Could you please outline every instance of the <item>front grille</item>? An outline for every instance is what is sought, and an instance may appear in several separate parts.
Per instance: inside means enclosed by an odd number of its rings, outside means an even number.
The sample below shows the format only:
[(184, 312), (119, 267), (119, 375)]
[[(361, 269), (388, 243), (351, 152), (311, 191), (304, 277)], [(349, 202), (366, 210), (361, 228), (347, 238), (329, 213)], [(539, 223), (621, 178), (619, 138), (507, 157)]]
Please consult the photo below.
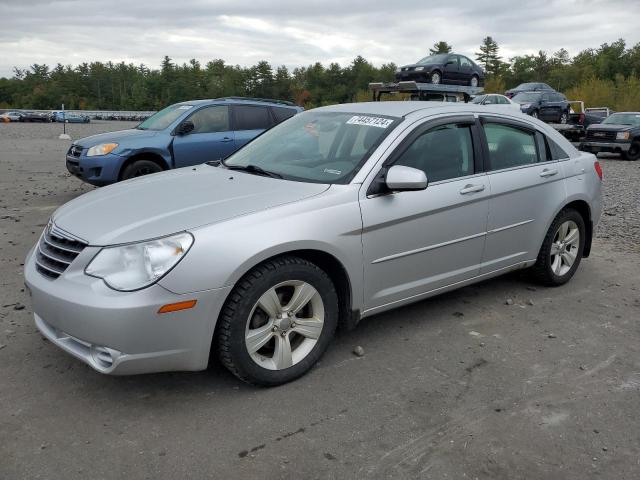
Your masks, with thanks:
[(77, 158), (81, 156), (82, 151), (82, 147), (78, 145), (72, 144), (68, 152), (68, 154), (72, 156)]
[(50, 223), (45, 230), (38, 244), (35, 260), (36, 264), (36, 269), (43, 275), (54, 279), (59, 277), (86, 246), (86, 244), (57, 228)]
[(613, 131), (591, 130), (587, 130), (587, 140), (598, 141), (607, 141), (616, 139), (616, 133), (617, 132)]

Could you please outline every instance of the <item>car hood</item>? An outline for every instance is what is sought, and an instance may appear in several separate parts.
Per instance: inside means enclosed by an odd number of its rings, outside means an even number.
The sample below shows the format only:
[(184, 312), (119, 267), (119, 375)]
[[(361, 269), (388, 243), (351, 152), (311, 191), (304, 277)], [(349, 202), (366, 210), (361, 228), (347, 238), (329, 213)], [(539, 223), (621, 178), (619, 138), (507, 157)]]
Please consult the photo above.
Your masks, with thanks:
[(91, 147), (103, 143), (122, 143), (128, 140), (135, 140), (153, 137), (159, 132), (155, 131), (132, 129), (124, 130), (105, 133), (95, 135), (83, 138), (74, 142), (74, 144), (79, 145), (85, 148)]
[(296, 182), (271, 178), (205, 165), (199, 165), (165, 172), (130, 180), (92, 191), (77, 198), (60, 207), (52, 216), (56, 226), (91, 245), (102, 246), (139, 241), (163, 236), (289, 203), (322, 193), (330, 187), (325, 184)]
[(404, 69), (414, 69), (417, 67), (423, 67), (425, 71), (426, 70), (429, 70), (437, 66), (442, 66), (439, 64), (430, 64), (426, 65), (414, 64), (407, 64), (409, 65), (404, 65), (399, 68)]
[(592, 130), (605, 131), (626, 131), (631, 130), (639, 127), (635, 127), (631, 125), (617, 124), (603, 124), (599, 124), (593, 125), (593, 127), (589, 126), (588, 129)]

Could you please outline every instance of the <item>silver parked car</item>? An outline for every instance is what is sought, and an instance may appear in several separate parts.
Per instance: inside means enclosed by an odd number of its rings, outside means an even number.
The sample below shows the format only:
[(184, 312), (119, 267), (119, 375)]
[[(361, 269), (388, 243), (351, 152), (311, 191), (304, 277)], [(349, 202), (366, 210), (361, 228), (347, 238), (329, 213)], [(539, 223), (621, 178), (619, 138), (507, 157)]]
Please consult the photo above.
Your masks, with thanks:
[(578, 151), (551, 127), (520, 113), (483, 105), (424, 102), (380, 102), (330, 106), (302, 113), (269, 130), (223, 162), (218, 161), (135, 179), (84, 194), (58, 209), (25, 262), (25, 279), (32, 297), (36, 325), (49, 340), (102, 373), (117, 374), (206, 369), (212, 352), (240, 379), (259, 385), (277, 385), (299, 377), (315, 364), (331, 342), (337, 326), (353, 327), (359, 319), (514, 270), (528, 268), (536, 279), (550, 286), (567, 283), (590, 250), (593, 232), (601, 212), (601, 168), (593, 155)]

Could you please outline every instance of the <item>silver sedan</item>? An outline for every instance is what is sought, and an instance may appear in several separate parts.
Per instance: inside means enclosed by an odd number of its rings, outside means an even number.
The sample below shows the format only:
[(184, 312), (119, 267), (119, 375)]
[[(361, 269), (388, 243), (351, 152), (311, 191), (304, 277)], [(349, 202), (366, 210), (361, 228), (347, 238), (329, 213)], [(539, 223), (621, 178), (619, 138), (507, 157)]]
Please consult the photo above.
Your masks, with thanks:
[(517, 269), (528, 269), (535, 280), (550, 286), (565, 284), (575, 273), (582, 258), (589, 255), (594, 228), (600, 216), (602, 170), (593, 155), (580, 152), (546, 124), (521, 114), (486, 105), (421, 102), (383, 102), (337, 105), (304, 112), (271, 129), (227, 159), (126, 181), (82, 195), (58, 209), (25, 262), (25, 280), (31, 294), (37, 328), (53, 343), (103, 373), (118, 374), (205, 369), (212, 353), (241, 380), (260, 385), (276, 385), (295, 379), (312, 368), (330, 344), (337, 327), (352, 328), (365, 317)]

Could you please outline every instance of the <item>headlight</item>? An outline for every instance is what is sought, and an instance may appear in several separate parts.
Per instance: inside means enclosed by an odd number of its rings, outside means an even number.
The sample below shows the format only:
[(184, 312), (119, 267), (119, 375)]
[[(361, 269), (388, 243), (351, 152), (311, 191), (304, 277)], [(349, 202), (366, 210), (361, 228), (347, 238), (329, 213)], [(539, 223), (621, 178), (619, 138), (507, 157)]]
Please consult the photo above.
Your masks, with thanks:
[(105, 247), (94, 257), (85, 269), (86, 274), (94, 277), (101, 278), (110, 288), (120, 291), (133, 291), (147, 287), (158, 281), (174, 267), (186, 253), (193, 243), (193, 235), (185, 232), (178, 234), (154, 240), (112, 247)]
[(526, 109), (530, 107), (532, 105), (529, 103), (522, 103), (524, 104), (520, 104), (520, 106), (522, 109)]
[(628, 140), (630, 137), (630, 132), (626, 131), (628, 132), (617, 132), (616, 137), (617, 140)]
[(90, 148), (87, 153), (87, 156), (91, 157), (92, 156), (102, 156), (107, 154), (111, 152), (118, 147), (118, 143), (107, 143), (103, 144), (96, 145)]
[(419, 66), (415, 68), (415, 71), (420, 71), (424, 70), (424, 67), (420, 66)]
[(396, 71), (396, 73), (399, 73), (403, 70), (401, 68), (397, 68)]

